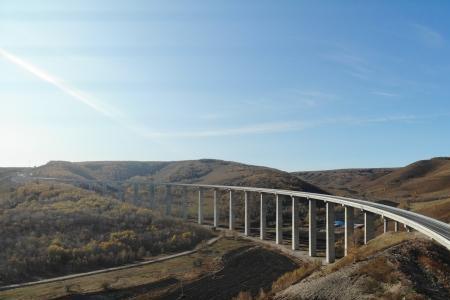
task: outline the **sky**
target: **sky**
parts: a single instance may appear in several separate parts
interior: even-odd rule
[[[84,161],[103,160],[136,160],[145,161],[214,158],[268,166],[290,171],[345,168],[402,166],[421,159],[450,155],[450,1],[278,1],[253,0],[183,1],[42,0],[38,1],[0,0],[0,166],[37,166],[52,160]]]

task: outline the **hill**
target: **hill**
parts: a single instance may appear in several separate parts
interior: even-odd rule
[[[396,170],[397,169],[385,168],[368,168],[364,169],[346,169],[330,170],[318,171],[294,172],[293,174],[304,180],[322,188],[333,194],[343,196],[349,196],[347,197],[358,196],[363,194],[367,184]]]
[[[395,199],[403,199],[413,201],[424,201],[437,200],[450,195],[450,158],[439,157],[428,160],[422,160],[414,163],[402,168],[397,169],[386,175],[378,178],[372,181],[368,182],[367,187],[368,193],[375,196],[388,197]]]
[[[196,160],[165,162],[75,162],[54,161],[33,170],[33,176],[54,177],[81,180],[121,180],[144,179],[152,180],[156,182],[172,182],[195,183],[248,186],[282,188],[313,192],[324,192],[323,190],[313,185],[302,180],[293,174],[270,168],[243,164],[234,162],[208,159]]]
[[[442,199],[450,196],[450,158],[446,157],[440,157],[427,160],[422,160],[411,164],[401,168],[389,169],[359,169],[337,170],[293,173],[302,179],[333,193],[349,196],[360,196],[374,200],[380,200],[389,199],[395,202],[408,201],[416,202],[419,201],[429,201]]]
[[[301,179],[317,186],[333,194],[350,197],[355,197],[389,204],[412,210],[434,218],[442,220],[446,222],[450,222],[450,158],[446,157],[438,157],[427,160],[422,160],[411,164],[401,168],[389,169],[357,169],[322,171],[308,172],[299,172],[293,173]]]
[[[66,184],[42,182],[38,183],[30,182],[11,189],[0,197],[0,286],[13,283],[28,281],[120,265],[163,253],[177,252],[192,248],[201,241],[210,237],[211,233],[206,229],[174,219],[161,217],[152,210],[120,201],[111,197],[105,197],[94,192]]]

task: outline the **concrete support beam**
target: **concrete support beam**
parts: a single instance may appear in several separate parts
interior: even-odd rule
[[[234,222],[233,200],[233,192],[231,189],[229,192],[229,230],[234,230],[235,225]]]
[[[249,202],[249,192],[245,191],[244,194],[244,234],[247,236],[251,235],[250,234],[250,221]]]
[[[282,209],[283,211],[282,204],[282,198],[277,193],[276,198],[276,244],[282,244],[283,242],[283,232],[282,230],[283,222]]]
[[[260,196],[260,239],[263,240],[266,238],[266,220],[267,208],[267,204],[265,200],[263,198],[263,193],[261,193]]]
[[[198,224],[203,224],[203,218],[204,220],[203,211],[203,191],[204,190],[200,189],[198,191]]]
[[[334,224],[335,220],[334,203],[328,202],[326,204],[326,262],[329,263],[333,263],[335,260],[335,231]]]
[[[388,219],[384,217],[383,218],[383,232],[386,233],[388,232]]]
[[[317,207],[316,200],[314,199],[308,199],[309,205],[309,217],[308,215],[309,221],[309,256],[316,256],[317,248]]]
[[[345,206],[345,230],[344,234],[345,250],[345,256],[347,256],[349,251],[354,245],[353,241],[354,225],[354,209],[353,207]]]
[[[396,221],[394,223],[394,232],[398,232],[399,230],[399,223],[400,222]]]
[[[411,232],[411,228],[405,224],[404,225],[405,231],[407,232]]]
[[[165,199],[166,210],[165,212],[166,216],[170,216],[171,214],[172,201],[171,190],[171,186],[166,186],[166,190]]]
[[[292,250],[297,250],[299,247],[299,199],[292,197],[292,245]]]
[[[316,256],[317,234],[317,213],[316,200],[314,199],[308,199],[309,205],[309,254],[311,257]]]
[[[182,201],[181,205],[182,209],[182,216],[183,220],[187,220],[188,218],[188,204],[187,191],[187,187],[183,187],[182,192],[182,197],[181,201]]]
[[[219,211],[218,202],[217,191],[218,190],[214,189],[213,194],[213,205],[214,223],[214,227],[216,227],[216,229],[219,225]]]
[[[374,238],[374,214],[370,212],[365,211],[364,214],[364,243],[367,244],[370,240]]]

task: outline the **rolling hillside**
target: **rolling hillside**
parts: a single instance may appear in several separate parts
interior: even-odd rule
[[[435,158],[428,160],[422,160],[396,170],[384,176],[378,178],[372,181],[368,182],[367,187],[369,193],[375,196],[388,197],[395,199],[404,199],[414,201],[424,201],[437,200],[450,195],[450,158]]]
[[[363,195],[366,187],[368,183],[393,172],[396,169],[382,168],[368,168],[366,169],[348,169],[328,170],[320,171],[298,172],[293,173],[302,179],[313,184],[323,188],[324,189],[333,194],[350,197],[355,196]]]
[[[76,163],[57,161],[46,164],[33,170],[33,176],[54,177],[83,180],[83,179],[96,180],[125,180],[141,178],[150,179],[156,182],[173,182],[196,183],[268,187],[277,188],[285,188],[313,192],[325,192],[312,184],[307,183],[296,176],[287,172],[265,167],[255,166],[226,161],[207,159],[199,160],[168,162],[82,162]]]
[[[401,168],[391,169],[356,169],[308,172],[298,172],[294,173],[302,179],[334,194],[351,197],[357,197],[373,201],[378,201],[390,203],[408,209],[448,222],[450,222],[450,158],[446,157],[440,157],[427,160],[422,160]]]
[[[302,179],[333,193],[349,196],[361,196],[374,200],[387,199],[397,202],[406,200],[415,202],[418,201],[430,201],[445,198],[450,195],[450,158],[441,157],[428,160],[422,160],[401,168],[391,169],[357,169],[303,172],[298,172],[294,173]]]

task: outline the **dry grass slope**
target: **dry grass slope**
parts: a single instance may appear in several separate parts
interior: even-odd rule
[[[175,182],[232,185],[283,188],[314,192],[323,192],[320,188],[308,183],[289,173],[266,167],[247,165],[234,162],[208,159],[199,160],[168,162],[84,162],[76,163],[57,161],[46,164],[33,170],[34,176],[53,177],[81,180],[85,179],[90,180],[118,180],[141,179],[152,180],[156,182]]]

